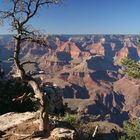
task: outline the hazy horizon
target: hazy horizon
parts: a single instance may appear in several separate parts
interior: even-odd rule
[[[109,0],[105,1],[101,0],[89,0],[85,1],[75,0],[77,1],[71,0],[63,0],[60,4],[42,8],[38,14],[33,18],[29,24],[34,25],[32,26],[46,33],[47,34],[140,34],[140,20],[139,16],[140,8],[139,10],[140,1],[138,0]],[[0,26],[0,34],[11,34],[8,23],[6,23],[4,27]],[[0,4],[0,10],[7,7],[7,4],[1,1]]]
[[[45,36],[49,35],[53,35],[51,36],[56,35],[61,35],[59,36],[64,35],[68,36],[66,35],[70,36],[68,35],[73,36],[78,36],[82,35],[80,36],[85,35],[83,36],[88,35],[129,35],[132,36],[130,35],[134,36],[132,35],[140,36],[140,32],[139,34],[120,34],[122,33],[118,34],[117,33],[115,34],[107,34],[109,33],[98,34],[100,33],[94,34],[95,33],[91,34],[86,33],[84,34],[58,34],[60,33],[53,34],[49,33],[51,34],[47,33],[45,34],[41,34],[43,35],[47,35]],[[1,34],[0,32],[0,36],[3,36],[10,35],[11,36],[16,34],[7,34],[9,33],[5,34]]]

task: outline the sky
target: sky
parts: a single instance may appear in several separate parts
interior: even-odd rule
[[[30,23],[32,25],[36,28],[48,34],[140,34],[140,0],[63,0],[60,4],[54,5],[47,7],[42,8]],[[5,26],[0,26],[0,34],[7,34],[12,33],[7,23],[6,22]],[[0,0],[0,9],[3,7],[2,0]]]

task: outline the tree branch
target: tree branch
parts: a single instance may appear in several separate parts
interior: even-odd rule
[[[95,129],[92,135],[92,138],[94,138],[97,132],[99,126],[97,125],[95,128]]]
[[[20,64],[22,66],[28,64],[37,64],[37,62],[27,61]]]
[[[44,2],[40,2],[39,4],[40,6],[46,4],[50,4],[57,3],[59,1],[57,0],[45,0]]]
[[[22,96],[15,98],[12,99],[12,101],[20,101],[21,103],[26,100],[30,98],[32,97],[30,96],[34,95],[32,93],[26,94],[28,93],[24,93]]]

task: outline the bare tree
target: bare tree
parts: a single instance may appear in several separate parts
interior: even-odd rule
[[[46,40],[42,39],[40,35],[28,25],[30,20],[36,15],[40,8],[46,5],[55,4],[59,2],[59,0],[7,0],[8,2],[8,8],[5,10],[1,10],[0,13],[0,20],[3,21],[8,20],[12,29],[16,34],[17,35],[14,35],[15,40],[14,53],[13,59],[14,57],[14,62],[16,69],[16,75],[21,78],[24,82],[28,82],[28,83],[32,88],[34,92],[36,97],[39,99],[40,105],[40,123],[39,130],[44,132],[48,130],[49,130],[49,126],[48,107],[48,100],[46,97],[46,96],[41,90],[38,83],[37,82],[33,76],[27,74],[23,66],[28,63],[33,63],[29,61],[22,63],[19,56],[23,42],[28,41],[37,43],[41,44],[46,45]],[[30,96],[24,94],[24,98]]]

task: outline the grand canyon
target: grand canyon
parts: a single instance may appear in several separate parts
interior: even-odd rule
[[[138,41],[140,37],[139,35],[48,35],[43,37],[48,41],[48,46],[40,46],[34,43],[24,42],[22,48],[20,56],[23,62],[26,60],[34,61],[38,63],[36,64],[24,65],[27,73],[36,75],[41,78],[41,83],[52,82],[61,87],[63,95],[64,102],[68,103],[68,107],[75,108],[81,113],[90,114],[94,115],[99,116],[100,119],[107,119],[112,122],[121,125],[124,120],[131,118],[135,118],[140,117],[140,101],[138,98],[140,94],[140,84],[138,81],[130,79],[123,74],[121,64],[121,59],[127,56],[135,60],[140,60],[140,48],[137,47]],[[7,76],[11,74],[14,76],[12,69],[14,68],[12,58],[14,50],[14,40],[11,35],[0,35],[0,59],[2,60],[1,67],[4,71]]]

